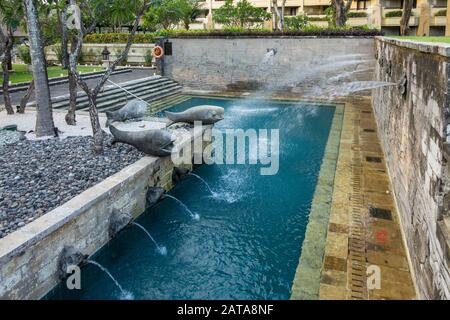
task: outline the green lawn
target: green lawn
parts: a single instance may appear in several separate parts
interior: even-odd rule
[[[27,66],[23,64],[13,64],[13,72],[10,73],[10,79],[11,83],[17,83],[31,81],[32,79],[32,72],[27,71]],[[62,73],[64,77],[67,76],[67,70],[63,70],[60,66],[53,66],[47,68],[48,72],[48,78],[60,77]],[[78,66],[78,70],[83,73],[98,71],[104,70],[104,68],[97,66]],[[1,75],[0,80],[0,84],[4,83],[3,82],[3,78]]]
[[[422,42],[433,42],[450,43],[450,37],[438,36],[420,37],[422,36],[386,36],[392,38],[403,39],[408,40],[406,39]]]

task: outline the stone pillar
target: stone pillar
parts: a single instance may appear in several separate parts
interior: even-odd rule
[[[446,21],[445,32],[445,36],[450,36],[450,0],[447,0],[447,10]]]
[[[377,29],[381,29],[382,21],[382,9],[381,5],[379,1],[378,1],[372,6],[371,11],[369,18],[370,19],[369,24],[370,24],[374,25]]]
[[[431,7],[428,1],[423,1],[419,6],[419,23],[417,31],[417,36],[429,36],[430,26],[431,18],[432,20],[431,13]]]
[[[155,58],[156,73],[159,75],[164,76],[164,59],[165,55],[164,55],[160,58]],[[163,37],[160,37],[156,39],[156,43],[155,44],[163,48],[164,48],[164,42],[165,42],[167,38]]]

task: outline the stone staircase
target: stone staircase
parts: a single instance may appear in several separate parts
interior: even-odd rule
[[[135,99],[134,95],[150,103],[151,108],[149,107],[153,113],[153,104],[160,105],[159,101],[168,100],[174,95],[173,99],[181,93],[182,86],[167,77],[155,76],[150,77],[142,78],[120,83],[120,88],[115,85],[106,85],[100,92],[97,98],[97,107],[100,112],[111,111],[119,108],[126,104],[126,102]],[[69,102],[69,94],[52,98],[52,105],[54,109],[67,109]],[[77,110],[88,110],[88,100],[87,95],[80,90],[77,94]],[[26,106],[35,107],[35,100]]]

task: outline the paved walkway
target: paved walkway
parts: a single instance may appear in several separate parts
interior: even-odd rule
[[[335,178],[332,205],[329,222],[319,295],[319,299],[415,299],[415,291],[408,263],[406,250],[402,237],[400,224],[382,151],[377,134],[377,129],[369,98],[346,103],[339,155]],[[379,270],[381,283],[379,289],[372,277],[372,270]],[[367,282],[369,273],[369,284],[373,284],[375,288],[367,288]]]
[[[153,75],[155,71],[154,69],[133,69],[132,72],[129,72],[113,75],[109,78],[116,83],[120,83],[136,79],[148,77]],[[52,97],[68,94],[68,83],[51,86],[50,85],[50,89]],[[13,105],[19,105],[21,99],[25,93],[25,91],[20,91],[11,93],[11,100]],[[88,79],[87,82],[89,86],[93,86],[97,83],[100,78],[95,78],[93,79]],[[0,98],[0,104],[4,104],[3,94]],[[34,93],[30,96],[30,101],[34,101]]]

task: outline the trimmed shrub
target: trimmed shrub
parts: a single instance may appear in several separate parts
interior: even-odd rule
[[[309,17],[309,21],[328,21],[328,17]]]
[[[348,12],[347,15],[348,18],[365,17],[367,17],[367,13],[364,11],[355,11],[351,12]]]
[[[263,29],[257,30],[250,30],[243,32],[237,32],[235,33],[222,30],[191,33],[186,32],[180,33],[173,33],[170,37],[177,38],[185,38],[208,37],[222,37],[233,36],[237,37],[241,36],[246,37],[267,37],[290,36],[302,36],[335,37],[343,37],[347,36],[358,37],[369,37],[383,35],[384,33],[377,29],[370,29],[366,27],[355,27],[337,28],[321,27],[313,25],[309,25],[301,30],[291,31],[290,30],[282,32]]]
[[[127,42],[129,34],[125,33],[94,33],[84,36],[84,43],[125,43]],[[149,34],[136,34],[134,38],[133,43],[154,43],[154,38],[153,34],[147,33]]]
[[[402,15],[402,10],[397,10],[395,11],[391,11],[386,13],[385,16],[386,18],[393,17],[401,17]]]
[[[25,64],[30,65],[31,63],[30,49],[28,46],[24,45],[21,45],[17,47],[17,55]]]

